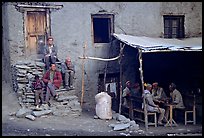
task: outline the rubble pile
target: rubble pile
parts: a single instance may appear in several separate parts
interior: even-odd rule
[[[107,126],[111,128],[111,131],[120,131],[125,133],[120,133],[120,135],[130,136],[133,133],[144,134],[144,131],[139,128],[139,124],[137,124],[134,120],[130,120],[130,119],[125,117],[125,116],[115,112],[115,111],[112,110],[112,119],[117,121],[115,122],[117,123],[112,123]],[[95,114],[94,119],[102,119],[96,115]]]
[[[110,124],[109,126],[113,128],[114,131],[125,130],[123,129],[128,129],[128,131],[133,132],[133,131],[137,132],[139,129],[139,124],[137,124],[134,120],[130,120],[130,119],[125,117],[125,116],[118,113],[115,113],[114,111],[113,115],[113,119],[117,120],[118,122],[115,124]]]

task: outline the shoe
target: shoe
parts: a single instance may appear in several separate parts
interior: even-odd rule
[[[38,106],[37,104],[36,109],[39,109],[39,105]]]
[[[163,126],[164,124],[162,122],[158,122],[158,125]]]
[[[72,90],[75,88],[71,85],[70,88]]]
[[[69,86],[65,86],[66,91],[67,90],[70,90],[70,87]]]
[[[50,108],[51,106],[51,105],[49,101],[48,103],[47,103]]]
[[[57,93],[54,97],[55,101],[56,100],[60,97],[59,96]]]
[[[36,111],[38,111],[42,110],[38,104],[35,108]]]

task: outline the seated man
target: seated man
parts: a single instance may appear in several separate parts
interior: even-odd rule
[[[58,96],[55,90],[56,90],[57,88],[58,90],[61,85],[62,79],[61,72],[60,72],[56,70],[56,66],[55,64],[51,64],[51,66],[50,70],[49,70],[45,73],[43,77],[43,81],[46,85],[46,92],[45,103],[48,104],[49,104],[49,99],[51,94],[55,99],[57,99],[57,95]]]
[[[161,108],[161,105],[163,108],[166,99],[167,99],[166,93],[165,93],[163,88],[159,86],[158,87],[158,82],[156,82],[152,84],[152,91],[153,101],[159,104]]]
[[[156,112],[160,113],[158,120],[158,125],[163,125],[162,121],[164,118],[165,109],[161,108],[153,102],[153,100],[152,96],[150,92],[152,88],[152,85],[151,84],[147,84],[146,89],[145,91],[144,89],[144,93],[143,97],[144,95],[146,102],[147,105],[146,106],[147,111],[152,112]]]
[[[64,86],[67,90],[74,89],[73,83],[75,72],[74,64],[71,62],[71,58],[69,57],[68,56],[64,63],[63,62],[61,66],[62,68],[62,73],[64,82]]]
[[[183,109],[186,107],[184,105],[182,96],[180,92],[176,89],[176,85],[173,83],[172,82],[169,86],[170,94],[170,99],[172,100],[169,102],[176,105],[172,107],[174,108],[178,108]],[[168,107],[167,107],[165,115],[168,120],[170,108]]]
[[[44,58],[45,66],[46,70],[48,70],[50,66],[51,63],[55,63],[57,59],[57,47],[55,46],[53,42],[53,38],[51,37],[52,36],[48,37],[47,41],[47,45],[45,45],[44,50]]]
[[[140,104],[140,99],[142,98],[142,94],[141,90],[140,85],[139,83],[135,83],[133,86],[131,96],[134,102],[132,102],[133,106],[133,108],[142,108],[142,101]]]
[[[132,92],[131,96],[134,97],[141,97],[142,96],[142,92],[140,90],[140,84],[138,83],[136,83],[133,85]]]

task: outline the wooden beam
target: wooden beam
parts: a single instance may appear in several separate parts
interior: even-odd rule
[[[84,58],[82,60],[82,88],[81,101],[81,108],[83,104],[84,92],[84,68],[85,56],[86,42],[85,45],[83,47],[83,56]]]
[[[49,6],[43,5],[32,5],[20,4],[15,5],[18,7],[27,8],[46,8],[55,9],[59,9],[63,8],[63,5],[47,5]]]
[[[144,95],[144,83],[143,76],[142,61],[142,49],[138,48],[139,56],[140,69],[139,67],[140,75],[141,83],[142,87],[141,85],[143,95]],[[148,129],[148,122],[147,111],[146,107],[145,96],[143,96],[143,100],[144,109],[145,123],[145,128],[147,132]]]
[[[122,61],[123,51],[125,44],[122,46],[122,43],[120,43],[120,58],[119,62],[120,68],[120,95],[119,108],[119,114],[121,114],[121,110],[122,100]]]
[[[45,33],[46,31],[46,37],[45,39],[46,41],[47,37],[51,35],[50,24],[51,24],[50,21],[50,12],[48,8],[46,11],[46,29]]]

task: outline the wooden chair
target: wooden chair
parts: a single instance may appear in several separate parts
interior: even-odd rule
[[[184,99],[184,102],[185,108],[182,109],[178,108],[174,109],[175,111],[176,116],[177,120],[178,118],[182,119],[184,114],[184,124],[187,125],[189,123],[193,123],[195,126],[196,122],[196,114],[195,99],[195,94],[193,97],[193,105],[190,98],[192,98],[192,95],[191,97],[187,96],[186,95],[186,99]],[[183,114],[180,114],[181,113]]]
[[[141,97],[134,97],[134,99],[131,99],[131,105],[133,105],[132,108],[132,115],[131,115],[134,120],[139,120],[137,121],[145,122],[145,121],[144,117],[145,119],[144,109],[142,109],[143,98]],[[152,125],[156,127],[157,127],[157,113],[155,112],[147,112],[147,120],[148,118],[147,122],[148,121],[147,125],[150,126],[148,125]],[[151,116],[152,118],[153,116],[153,120],[150,121],[152,122],[149,121]],[[135,106],[135,105],[139,105],[140,106]]]
[[[194,97],[193,100],[194,98],[193,103],[193,107],[189,109],[188,106],[185,110],[185,125],[187,125],[189,123],[193,123],[195,126],[196,122],[196,113],[195,100],[195,95],[192,97]],[[189,119],[188,115],[189,117],[190,115],[190,113],[193,117]]]

